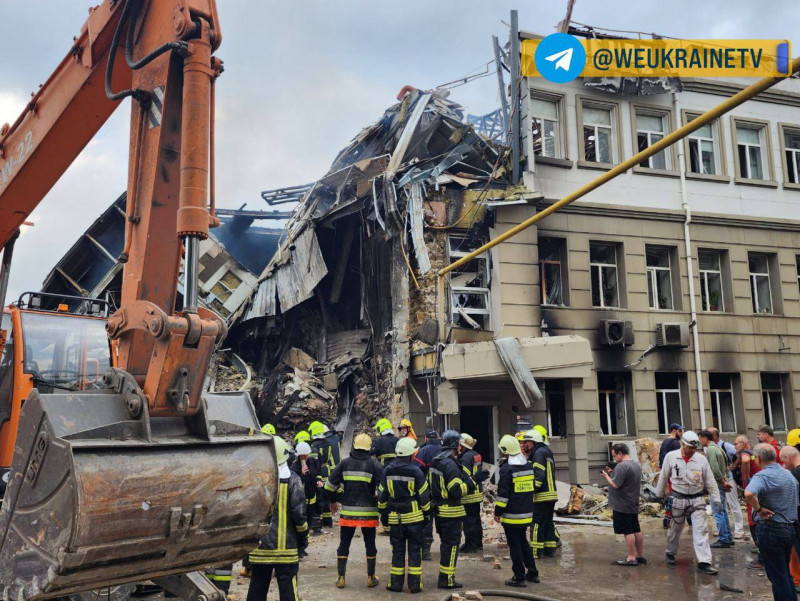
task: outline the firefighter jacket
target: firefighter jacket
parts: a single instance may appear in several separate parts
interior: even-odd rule
[[[534,472],[535,484],[534,503],[557,501],[558,498],[555,483],[555,470],[553,454],[549,447],[542,443],[537,443],[531,455],[531,461]]]
[[[462,498],[462,504],[482,503],[483,499],[483,484],[479,480],[479,475],[482,470],[482,459],[480,454],[473,450],[467,449],[458,457],[461,464],[465,482],[468,480],[472,482],[472,486],[473,490]]]
[[[393,434],[387,434],[379,436],[373,440],[370,452],[384,467],[393,459],[395,458],[395,450],[398,440],[398,438]]]
[[[451,455],[449,451],[444,451],[435,457],[430,467],[428,477],[431,489],[432,502],[436,516],[443,518],[460,518],[466,515],[461,499],[475,490],[470,478],[465,482],[466,477],[457,459]]]
[[[413,459],[415,463],[423,472],[427,476],[429,469],[434,457],[441,452],[441,441],[438,439],[433,439],[426,442],[419,448]]]
[[[383,524],[396,525],[405,525],[421,523],[429,519],[431,510],[429,485],[420,468],[413,464],[410,457],[397,457],[389,461],[384,470],[378,490],[378,507],[381,512]]]
[[[286,564],[299,563],[298,547],[305,548],[308,535],[308,525],[306,519],[306,501],[300,477],[295,473],[289,471],[289,477],[279,479],[278,492],[269,529],[262,539],[259,547],[249,554],[250,563],[271,564]]]
[[[504,526],[527,528],[532,524],[534,501],[534,470],[531,464],[522,453],[512,457],[510,461],[503,463],[499,470],[499,478],[495,508],[495,514]]]
[[[321,467],[321,476],[324,481],[340,461],[340,443],[338,435],[333,430],[325,433],[324,438],[317,438],[313,439],[311,444],[312,452],[317,454]]]
[[[376,497],[376,493],[381,481],[383,468],[377,460],[370,456],[368,451],[354,449],[349,456],[340,462],[332,471],[325,484],[325,490],[330,493],[332,501],[342,503],[340,525],[357,526],[376,526],[379,515]],[[374,522],[373,524],[343,523],[344,520],[352,522]]]
[[[303,484],[306,501],[307,506],[316,505],[318,499],[317,490],[318,486],[317,483],[322,481],[320,462],[313,455],[309,455],[306,464],[308,468],[307,474],[302,474],[302,461],[298,458],[291,464],[291,471],[299,476]]]

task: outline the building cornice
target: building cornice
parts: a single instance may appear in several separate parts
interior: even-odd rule
[[[712,81],[707,79],[693,78],[682,78],[683,91],[701,93],[729,97],[743,90],[746,86],[738,83],[723,81]],[[754,100],[756,101],[800,107],[800,93],[771,89],[761,92]]]
[[[603,204],[575,202],[558,210],[562,213],[645,220],[651,220],[682,223],[685,219],[684,211],[669,209],[656,209]],[[692,212],[692,223],[699,225],[725,226],[745,228],[753,228],[796,232],[800,232],[800,220],[778,219],[771,219],[743,216],[734,217],[726,215],[698,212]],[[553,199],[544,199],[536,203],[537,212],[555,203]]]

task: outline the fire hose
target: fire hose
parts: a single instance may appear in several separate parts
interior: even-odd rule
[[[484,597],[502,597],[514,599],[520,599],[530,601],[560,601],[560,600],[550,597],[534,593],[530,593],[503,589],[496,590],[492,589],[476,591]],[[453,593],[451,593],[444,597],[443,597],[441,601],[450,601],[453,597]]]

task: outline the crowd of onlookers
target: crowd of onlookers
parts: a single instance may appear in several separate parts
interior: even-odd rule
[[[697,432],[686,430],[679,423],[669,425],[669,436],[662,443],[659,460],[661,470],[656,487],[657,492],[664,501],[664,526],[667,530],[665,562],[675,566],[680,537],[685,525],[690,525],[698,570],[709,575],[718,573],[712,564],[712,549],[728,549],[748,539],[752,540],[755,557],[747,567],[763,570],[771,583],[774,598],[778,601],[796,600],[800,589],[800,528],[798,522],[798,506],[800,502],[800,428],[789,431],[785,445],[778,442],[770,425],[760,426],[756,434],[758,442],[752,447],[748,436],[738,435],[733,443],[721,440],[719,430],[713,427]],[[618,565],[635,567],[645,564],[642,535],[638,521],[641,468],[631,459],[627,445],[620,443],[612,446],[614,469],[606,468],[602,474],[609,486],[609,504],[613,512],[614,531],[625,536],[627,555]],[[706,515],[713,516],[718,540],[710,543]],[[745,514],[750,533],[743,531]],[[742,498],[747,510],[742,511]]]

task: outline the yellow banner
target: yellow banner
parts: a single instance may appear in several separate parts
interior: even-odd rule
[[[791,43],[787,40],[683,40],[661,39],[636,40],[626,39],[594,39],[576,38],[586,51],[586,62],[579,77],[783,77],[788,76],[791,62]],[[537,67],[537,61],[551,60],[544,56],[536,57],[536,50],[542,40],[522,40],[522,57],[521,66],[523,76],[534,77],[542,76]]]

